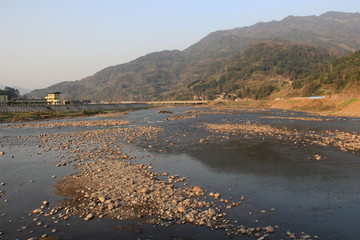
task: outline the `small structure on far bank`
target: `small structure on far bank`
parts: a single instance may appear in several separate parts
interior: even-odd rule
[[[48,104],[53,105],[57,105],[62,103],[61,99],[60,98],[61,92],[50,92],[52,93],[48,93],[48,95],[44,98],[46,99]]]
[[[0,104],[3,104],[8,102],[8,95],[0,95]]]

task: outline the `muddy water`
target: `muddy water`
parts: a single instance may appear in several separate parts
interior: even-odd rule
[[[334,147],[295,143],[266,136],[259,137],[240,135],[219,136],[210,133],[202,127],[204,123],[240,123],[251,122],[308,131],[336,130],[360,133],[360,119],[342,118],[326,118],[327,121],[306,121],[286,118],[315,117],[287,111],[246,111],[240,112],[196,113],[199,117],[172,121],[164,121],[170,114],[157,114],[157,110],[142,110],[129,113],[123,120],[130,120],[131,124],[119,127],[140,126],[158,126],[164,129],[164,133],[152,139],[140,138],[130,144],[125,141],[121,142],[126,153],[137,157],[134,161],[141,163],[151,163],[156,171],[187,176],[190,184],[200,186],[210,192],[221,192],[222,198],[240,202],[242,195],[245,199],[241,205],[228,211],[228,217],[234,221],[249,227],[279,226],[269,239],[286,239],[286,232],[290,231],[297,236],[311,235],[323,239],[353,239],[360,235],[359,225],[360,213],[360,153],[342,151]],[[86,222],[76,217],[58,223],[44,222],[48,227],[36,225],[41,220],[28,215],[33,209],[38,208],[44,199],[55,205],[61,198],[54,193],[53,185],[61,178],[76,171],[72,166],[58,167],[54,164],[59,156],[56,151],[39,149],[36,140],[27,140],[26,136],[98,129],[102,127],[74,128],[26,128],[18,129],[0,128],[1,149],[6,154],[0,157],[0,181],[5,183],[0,190],[5,192],[0,198],[0,239],[27,239],[31,237],[39,237],[45,233],[67,239],[229,239],[224,232],[189,224],[166,227],[139,224],[133,221],[122,222],[105,219]],[[191,108],[170,109],[180,115]],[[245,236],[238,235],[234,239],[249,239]],[[314,155],[321,155],[322,159],[318,161],[314,159]],[[103,118],[92,117],[88,120],[102,120]],[[268,116],[283,117],[285,118],[263,118]]]

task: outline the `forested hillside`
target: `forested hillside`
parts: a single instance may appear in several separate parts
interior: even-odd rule
[[[254,44],[238,55],[232,58],[214,75],[203,76],[203,78],[194,82],[172,96],[178,99],[188,99],[194,96],[198,96],[204,99],[214,100],[217,94],[223,93],[230,94],[234,97],[247,98],[254,98],[256,99],[266,97],[273,91],[285,85],[289,85],[293,82],[305,77],[314,71],[328,64],[333,58],[326,49],[306,44],[292,43],[288,41],[281,41],[265,41]]]
[[[324,67],[319,69],[312,74],[306,78],[293,84],[294,89],[301,89],[302,95],[307,96],[321,95],[336,94],[342,93],[343,94],[351,94],[360,95],[360,51],[355,52],[355,53],[340,57],[331,63]]]

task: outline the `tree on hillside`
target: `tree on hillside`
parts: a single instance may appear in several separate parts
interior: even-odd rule
[[[3,88],[5,89],[3,90],[0,89],[0,95],[7,95],[9,100],[15,99],[20,97],[20,93],[18,89],[15,89],[7,86],[7,87]]]

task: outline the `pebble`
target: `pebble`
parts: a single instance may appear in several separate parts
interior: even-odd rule
[[[224,207],[229,209],[240,204],[225,199],[221,201],[227,205],[216,206],[219,200],[211,199],[202,193],[207,192],[198,186],[180,187],[176,184],[170,186],[167,182],[181,182],[187,178],[177,175],[169,176],[167,172],[160,174],[150,171],[152,165],[138,164],[133,161],[134,157],[124,154],[121,148],[116,146],[117,138],[122,138],[121,131],[129,131],[129,136],[138,135],[142,137],[154,138],[155,134],[150,134],[160,129],[144,127],[145,130],[134,131],[141,128],[121,129],[104,129],[92,131],[67,133],[63,133],[56,136],[42,136],[44,143],[56,146],[68,153],[74,154],[80,170],[78,173],[64,178],[60,181],[69,180],[60,186],[68,186],[72,189],[81,189],[77,192],[80,201],[66,207],[63,211],[66,211],[66,215],[56,216],[54,212],[50,215],[51,210],[44,210],[48,216],[55,217],[54,221],[58,219],[61,221],[69,216],[77,214],[87,221],[96,217],[104,216],[115,219],[136,218],[145,216],[160,216],[152,219],[153,223],[166,225],[189,222],[198,225],[208,226],[214,229],[223,229],[233,237],[240,227],[234,225],[238,222],[225,219],[227,213],[223,213]],[[244,232],[253,238],[255,234],[261,238],[261,232],[255,229],[251,231],[244,227]],[[221,198],[221,193],[210,193],[209,195],[215,198]],[[163,180],[157,179],[160,175],[164,176]],[[271,232],[268,227],[264,231]],[[66,142],[69,138],[72,142]],[[128,158],[125,162],[122,158]],[[241,202],[245,198],[241,196]],[[42,206],[48,206],[44,202]],[[109,141],[115,143],[110,145]],[[146,144],[149,148],[153,146]],[[53,228],[52,232],[57,231]]]
[[[275,228],[271,226],[268,226],[263,229],[265,230],[269,233],[273,233],[275,230]]]
[[[178,209],[178,212],[182,213],[186,212],[186,208],[184,206],[180,206],[176,209]]]
[[[33,210],[33,213],[38,214],[42,214],[43,212],[43,210],[41,209],[37,209]]]
[[[141,191],[142,193],[147,194],[150,192],[149,189],[145,188],[142,188]]]
[[[216,213],[215,209],[211,208],[209,208],[208,211],[207,210],[209,216],[213,216],[217,214]]]
[[[94,216],[94,215],[90,213],[91,214],[89,214],[83,219],[86,221],[87,221],[93,218]]]

